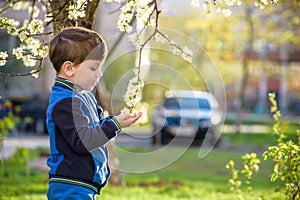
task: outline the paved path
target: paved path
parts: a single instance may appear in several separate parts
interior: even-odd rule
[[[48,136],[41,136],[29,134],[20,134],[18,135],[9,135],[3,142],[3,144],[0,150],[0,158],[6,158],[12,156],[14,151],[15,147],[37,148],[38,147],[49,147],[49,140]]]
[[[3,145],[0,149],[0,159],[9,157],[13,155],[14,148],[18,146],[22,146],[28,148],[49,147],[49,136],[46,135],[42,136],[32,133],[17,133],[6,136],[8,137],[3,141]],[[129,131],[129,129],[128,134],[121,134],[116,138],[115,143],[116,145],[135,146],[151,146],[151,139],[150,135],[149,130],[143,132],[139,134],[132,134],[138,130]],[[243,125],[241,128],[241,132],[254,133],[261,133],[268,132],[271,127],[263,126],[258,126],[252,125],[247,126]],[[222,132],[225,133],[231,132],[235,132],[235,126],[224,125]]]
[[[3,145],[0,149],[0,159],[6,158],[12,156],[15,148],[18,147],[34,148],[41,147],[49,147],[49,136],[40,136],[35,134],[31,134],[23,133],[22,134],[14,135],[10,135],[3,141]],[[150,146],[151,144],[151,138],[149,137],[137,137],[131,136],[127,134],[120,134],[115,140],[115,144],[117,145],[134,146]]]

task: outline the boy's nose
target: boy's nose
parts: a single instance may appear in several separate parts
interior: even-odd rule
[[[102,77],[103,73],[100,71],[95,75],[98,77]]]

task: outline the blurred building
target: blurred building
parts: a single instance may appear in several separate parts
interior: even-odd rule
[[[300,46],[291,43],[291,38],[284,43],[282,38],[282,46],[275,46],[270,38],[268,42],[262,43],[263,39],[256,33],[260,30],[255,29],[253,33],[254,35],[254,44],[251,50],[244,50],[244,52],[237,52],[241,55],[236,59],[247,59],[249,62],[246,84],[246,88],[244,88],[245,95],[243,100],[244,102],[244,112],[266,113],[269,111],[268,92],[276,92],[278,103],[279,108],[283,114],[300,114],[300,81],[296,79],[300,74]],[[282,33],[276,34],[276,38],[281,38],[281,35],[287,34],[292,34],[297,35],[297,30],[299,33],[299,18],[295,12],[295,19],[290,16],[290,18],[275,15],[269,16],[264,15],[260,9],[253,6],[248,8],[239,7],[235,8],[231,7],[233,14],[241,11],[246,12],[247,8],[251,12],[249,17],[256,22],[263,27],[266,20],[270,23],[274,22],[276,28],[282,28],[276,31],[280,31],[292,27],[291,33]],[[172,17],[194,14],[190,16],[197,18],[199,15],[199,23],[204,22],[199,13],[197,17],[197,12],[204,11],[201,7],[205,2],[200,0],[201,5],[200,8],[194,8],[187,2],[183,0],[176,1],[175,5],[172,0],[167,0],[162,2],[163,15]],[[236,69],[237,80],[226,85],[227,93],[228,112],[233,111],[240,105],[239,93],[241,85],[241,79],[242,69]],[[274,6],[277,13],[283,12],[281,4]],[[295,23],[293,26],[289,27],[284,20],[289,20],[289,23]],[[241,49],[248,49],[248,40]],[[250,23],[241,18],[240,21],[241,24]],[[178,17],[176,23],[185,23]],[[300,9],[296,7],[294,10]],[[275,36],[271,32],[270,35]],[[293,14],[291,11],[289,15]]]
[[[283,113],[291,112],[295,113],[300,112],[300,84],[297,78],[300,74],[300,51],[281,51],[267,47],[263,49],[255,49],[249,52],[244,52],[243,56],[250,60],[266,61],[270,67],[259,70],[255,67],[250,66],[250,70],[246,94],[247,104],[250,112],[265,113],[268,109],[268,101],[267,96],[268,92],[273,92],[277,93],[280,107]],[[43,63],[43,69],[37,79],[31,76],[0,76],[0,95],[16,101],[21,101],[31,99],[36,95],[46,96],[50,93],[52,85],[54,81],[55,73],[48,59],[45,59]],[[109,4],[101,2],[98,9],[95,22],[95,30],[101,34],[107,42],[110,50],[113,48],[116,43],[123,48],[132,48],[127,39],[127,34],[118,41],[120,34],[117,28],[117,22],[119,14],[118,10],[119,6],[115,4]],[[172,0],[161,1],[160,6],[165,15],[173,16],[177,15],[181,15],[188,12],[191,7],[189,2],[183,0],[177,1],[175,5]],[[0,30],[0,50],[6,50],[11,51],[12,48],[18,44],[17,39],[8,35],[2,30]],[[15,73],[24,73],[32,70],[34,68],[29,68],[23,67],[21,62],[17,61],[12,61],[5,67],[0,67],[0,72]],[[18,11],[4,14],[17,19],[25,19],[29,17],[27,11]],[[278,71],[277,75],[268,76],[264,70],[274,71]],[[230,97],[228,104],[234,104],[235,98]],[[239,81],[228,87],[239,87]],[[118,53],[118,48],[115,52]]]

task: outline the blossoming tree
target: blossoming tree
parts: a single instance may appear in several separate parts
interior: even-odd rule
[[[32,75],[37,77],[42,68],[42,64],[43,58],[47,57],[47,40],[52,33],[64,27],[71,26],[81,26],[92,29],[94,24],[95,14],[101,0],[68,0],[62,1],[54,0],[50,1],[46,0],[25,0],[19,1],[11,0],[1,1],[0,18],[0,29],[4,29],[9,34],[20,39],[21,44],[13,49],[11,52],[3,51],[0,52],[0,66],[4,67],[9,59],[15,59],[22,60],[24,66],[38,66],[29,73],[21,74],[19,73],[3,74],[13,76],[23,76]],[[125,1],[119,0],[104,0],[108,3],[115,3],[119,4],[120,13],[118,21],[116,25],[120,31],[129,33],[129,39],[136,47],[139,53],[137,65],[134,70],[135,76],[129,82],[125,99],[127,107],[126,112],[134,112],[134,107],[141,99],[141,92],[144,85],[143,78],[141,74],[141,53],[149,41],[153,39],[159,42],[164,43],[173,48],[173,53],[180,56],[187,61],[192,62],[193,52],[186,47],[177,45],[176,42],[159,30],[159,15],[161,11],[159,7],[159,0],[129,0]],[[247,1],[237,0],[202,0],[193,0],[189,3],[196,8],[201,6],[209,12],[213,6],[217,6],[223,10],[222,12],[226,15],[230,14],[230,10],[226,8],[227,6],[242,5]],[[28,10],[30,18],[19,21],[13,18],[4,16],[10,10]],[[251,2],[256,6],[262,8],[268,4],[276,2],[278,0],[256,0]],[[146,38],[141,37],[149,27],[154,27],[152,33]],[[142,22],[143,26],[141,29],[134,29],[133,25],[136,20]]]
[[[95,16],[100,0],[23,0],[7,0],[0,2],[0,29],[3,29],[8,34],[18,38],[21,44],[13,48],[12,51],[0,51],[0,67],[5,67],[9,59],[16,59],[21,61],[25,67],[30,66],[35,66],[35,69],[28,73],[6,73],[0,72],[1,75],[16,76],[26,76],[31,75],[37,77],[43,66],[43,60],[47,55],[48,50],[47,43],[50,35],[64,27],[75,26],[82,26],[93,30]],[[129,81],[126,94],[124,98],[127,108],[123,111],[128,112],[134,112],[134,108],[142,97],[142,90],[144,86],[144,77],[141,72],[141,55],[147,44],[153,39],[165,45],[168,45],[172,50],[173,54],[180,56],[187,62],[192,62],[193,57],[193,53],[188,47],[178,45],[176,41],[165,34],[159,27],[160,5],[158,0],[105,0],[106,3],[115,3],[119,5],[119,9],[120,14],[116,25],[119,31],[124,33],[128,33],[129,39],[136,47],[138,54],[138,62],[134,69],[135,76]],[[277,0],[243,0],[192,0],[186,2],[195,7],[203,7],[207,12],[216,7],[220,8],[225,16],[229,16],[231,11],[227,7],[242,5],[247,2],[261,8],[271,3],[275,3]],[[26,19],[18,20],[6,14],[10,11],[17,12],[21,10],[28,10],[28,16]],[[138,29],[135,27],[136,21],[141,22],[142,27]],[[147,37],[143,37],[145,32],[149,29],[151,34],[147,34]],[[116,179],[119,183],[120,176]]]

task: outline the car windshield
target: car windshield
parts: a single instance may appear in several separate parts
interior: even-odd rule
[[[166,108],[187,109],[194,109],[198,107],[198,108],[203,109],[210,109],[210,105],[207,99],[199,98],[169,98],[165,100],[164,105]]]

